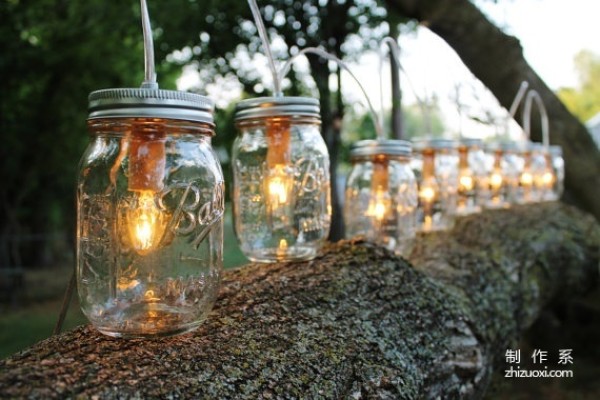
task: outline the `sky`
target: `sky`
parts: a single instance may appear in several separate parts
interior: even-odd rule
[[[556,90],[561,87],[576,87],[577,75],[574,66],[574,57],[580,50],[589,50],[600,55],[600,0],[594,0],[485,0],[476,0],[476,3],[489,18],[507,33],[518,38],[522,44],[526,60],[551,89]],[[499,129],[473,122],[469,115],[481,116],[484,111],[503,118],[507,114],[494,97],[467,69],[453,50],[440,38],[426,28],[420,27],[415,34],[405,34],[400,36],[401,63],[406,73],[401,76],[404,104],[414,104],[417,97],[424,99],[436,94],[450,135],[459,132],[468,137],[487,137],[496,133]],[[389,66],[385,65],[382,70],[383,90],[380,90],[379,78],[380,60],[378,53],[370,52],[362,56],[358,62],[350,64],[350,68],[365,88],[372,103],[378,111],[383,98],[384,107],[389,107],[391,99]],[[227,81],[207,87],[208,95],[216,99],[219,105],[236,98],[235,84]],[[365,104],[364,97],[348,72],[342,75],[345,103],[355,102]],[[193,85],[196,78],[190,73],[180,83],[180,88],[184,89]],[[522,133],[517,124],[513,122],[509,125],[512,136],[518,138]],[[462,105],[459,114],[456,97],[458,87],[458,100]],[[265,77],[265,86],[269,86],[268,72]],[[230,85],[228,90],[221,90],[224,84]],[[267,65],[258,55],[258,63]],[[299,59],[298,65],[301,69],[303,64]],[[229,94],[223,98],[222,93]]]
[[[477,4],[488,17],[506,33],[516,37],[520,40],[526,60],[551,89],[556,90],[562,87],[576,87],[577,77],[573,58],[580,51],[585,49],[600,55],[600,0],[500,0],[496,2],[478,0]],[[462,131],[465,136],[484,137],[495,134],[496,130],[470,121],[466,114],[480,115],[483,110],[499,115],[506,115],[506,111],[500,106],[495,98],[467,69],[451,47],[440,38],[426,28],[420,27],[415,35],[405,35],[400,37],[401,61],[406,74],[402,74],[404,102],[409,104],[415,102],[414,92],[423,99],[435,92],[439,100],[446,124],[452,132]],[[369,81],[373,68],[378,68],[379,60],[377,54],[368,54],[357,68],[356,74],[366,83],[366,87],[373,88],[378,87],[374,80]],[[461,87],[460,102],[464,104],[461,118],[455,99],[457,86]],[[513,138],[523,134],[517,124],[512,121],[510,128]],[[383,90],[384,106],[389,107],[390,92],[388,84]],[[380,108],[379,93],[374,93],[369,95]],[[384,67],[383,82],[389,82],[389,71]],[[415,92],[406,84],[409,79]]]

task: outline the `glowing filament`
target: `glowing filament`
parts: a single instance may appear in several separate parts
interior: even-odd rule
[[[555,180],[554,174],[550,172],[545,172],[542,176],[542,178],[541,178],[543,186],[547,188],[551,188],[554,184]]]
[[[436,196],[436,192],[434,188],[433,187],[425,186],[426,187],[422,187],[419,191],[419,197],[423,202],[427,204],[431,204],[434,200]]]
[[[460,188],[461,190],[466,191],[471,191],[474,187],[474,182],[473,178],[469,175],[461,175],[459,180]]]
[[[285,165],[279,164],[270,169],[266,181],[266,196],[268,204],[273,211],[289,203],[293,186],[293,178],[291,173],[286,172]]]
[[[374,218],[379,223],[385,219],[392,207],[392,201],[389,192],[389,181],[388,162],[386,157],[379,156],[374,160],[373,167],[373,171],[369,203],[367,207],[366,216]]]
[[[164,218],[161,212],[156,205],[154,199],[154,192],[150,191],[140,191],[137,197],[137,201],[127,210],[127,221],[130,239],[133,249],[140,254],[145,255],[152,251],[159,243],[164,231]]]
[[[533,177],[531,173],[527,172],[523,172],[521,175],[520,180],[521,185],[524,186],[531,186],[533,183]]]
[[[490,186],[492,190],[496,191],[500,189],[502,185],[503,181],[503,179],[502,175],[498,172],[494,172],[490,177]]]
[[[366,213],[366,216],[373,217],[379,222],[383,221],[391,208],[391,200],[388,192],[385,190],[378,189],[373,193],[368,205]]]

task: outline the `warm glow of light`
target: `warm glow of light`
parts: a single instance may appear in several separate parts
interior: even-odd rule
[[[428,231],[432,229],[433,221],[431,216],[427,215],[426,215],[424,219],[422,230],[423,229],[424,231]]]
[[[162,236],[164,229],[164,221],[165,219],[155,203],[153,191],[140,191],[137,198],[137,202],[127,211],[127,221],[130,238],[133,249],[140,254],[144,255],[152,251],[158,244]]]
[[[287,241],[285,239],[281,239],[279,243],[279,249],[282,250],[286,250],[288,247]]]
[[[372,194],[372,198],[370,199],[366,213],[365,212],[366,216],[373,217],[379,222],[383,221],[391,208],[391,200],[388,192],[382,189],[378,189]]]
[[[503,182],[503,178],[501,174],[497,172],[494,172],[490,177],[490,186],[492,190],[497,190],[501,188]]]
[[[465,191],[469,191],[473,189],[474,185],[474,181],[472,177],[468,175],[462,175],[459,180],[460,188],[461,190]]]
[[[279,164],[269,170],[266,180],[266,197],[268,202],[272,209],[275,209],[285,205],[289,202],[291,191],[293,187],[293,178],[292,174],[286,171],[285,165]]]
[[[432,203],[434,200],[436,196],[436,192],[434,188],[428,186],[424,186],[426,187],[421,188],[418,195],[421,200],[426,203]]]
[[[520,180],[521,185],[524,186],[531,186],[533,183],[533,177],[531,173],[527,172],[523,172],[521,175]]]
[[[545,172],[542,176],[542,182],[544,186],[545,187],[550,188],[554,185],[555,179],[555,177],[553,173],[549,172]]]

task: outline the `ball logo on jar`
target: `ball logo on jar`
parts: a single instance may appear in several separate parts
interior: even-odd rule
[[[158,205],[161,210],[168,210],[172,204],[177,204],[169,223],[167,231],[171,235],[165,235],[165,241],[172,239],[172,235],[186,236],[200,229],[191,244],[196,250],[202,242],[207,236],[215,225],[221,220],[224,213],[224,182],[218,182],[212,189],[212,193],[206,193],[192,183],[187,184],[183,183],[172,185],[161,192],[158,201]],[[202,197],[206,198],[210,194],[210,200],[202,203],[201,201]],[[184,192],[179,196],[177,195],[182,191]]]

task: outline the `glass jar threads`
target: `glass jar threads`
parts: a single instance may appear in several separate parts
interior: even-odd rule
[[[481,211],[481,206],[483,203],[483,186],[486,177],[485,156],[483,149],[483,142],[479,139],[470,139],[464,138],[459,141],[458,148],[459,161],[458,172],[457,207],[456,211],[457,215],[467,215]]]
[[[456,212],[458,181],[458,166],[459,162],[456,142],[448,139],[427,139],[414,141],[413,145],[416,155],[412,164],[417,178],[418,188],[418,219],[419,229],[424,232],[447,229],[451,228],[454,222]]]
[[[189,93],[154,89],[108,89],[90,93],[88,126],[92,139],[81,160],[77,188],[78,225],[77,232],[77,274],[79,298],[83,312],[99,331],[115,337],[152,337],[178,334],[192,330],[200,324],[212,307],[218,291],[222,266],[224,195],[223,175],[217,158],[211,147],[211,137],[214,133],[213,105],[206,97]]]
[[[236,107],[235,121],[239,133],[234,143],[232,160],[234,176],[233,198],[235,231],[243,253],[252,261],[264,262],[308,260],[316,256],[325,242],[329,232],[331,216],[329,166],[328,150],[320,133],[320,109],[317,99],[302,97],[264,97],[240,101]]]
[[[410,142],[399,140],[364,140],[356,143],[351,150],[352,169],[347,179],[344,206],[344,216],[347,238],[361,236],[372,242],[378,243],[391,250],[405,255],[410,251],[416,230],[417,188],[415,176],[410,166],[411,148]]]

